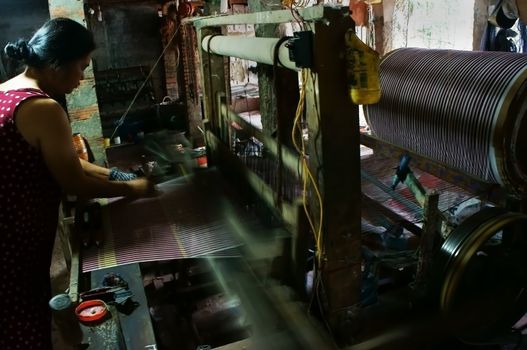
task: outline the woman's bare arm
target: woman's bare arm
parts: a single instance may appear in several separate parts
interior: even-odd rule
[[[110,169],[96,165],[82,159],[80,159],[81,165],[84,172],[89,176],[91,176],[103,179],[108,179],[110,173]]]
[[[123,182],[110,181],[99,176],[88,176],[82,166],[71,140],[72,131],[64,111],[55,100],[43,98],[34,98],[22,104],[17,111],[16,120],[18,128],[24,138],[31,144],[40,150],[48,168],[56,180],[67,193],[88,197],[142,196],[151,194],[155,191],[153,184],[145,179],[140,179]]]

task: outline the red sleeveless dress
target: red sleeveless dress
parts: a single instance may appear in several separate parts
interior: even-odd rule
[[[18,131],[15,122],[17,106],[27,100],[33,98],[50,98],[44,92],[34,89],[19,89],[21,90],[0,91],[0,280],[0,349],[51,349],[51,314],[48,304],[50,297],[50,282],[49,271],[53,246],[57,225],[60,196],[60,188],[49,172],[39,151],[28,143]]]

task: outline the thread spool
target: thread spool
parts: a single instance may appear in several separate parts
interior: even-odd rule
[[[88,161],[89,158],[87,148],[83,138],[81,134],[80,133],[76,133],[74,134],[73,135],[73,141],[74,147],[79,157],[80,158],[84,160]]]
[[[524,137],[527,131],[527,55],[507,52],[475,52],[455,50],[437,50],[414,48],[401,48],[393,51],[383,58],[380,67],[383,96],[378,104],[368,106],[365,114],[373,135],[385,141],[404,148],[490,183],[497,183],[515,193],[527,193],[527,143]]]

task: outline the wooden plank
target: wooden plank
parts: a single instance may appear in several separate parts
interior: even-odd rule
[[[194,18],[188,18],[182,21],[184,23],[190,22],[198,29],[207,27],[242,24],[268,24],[277,23],[296,22],[297,19],[291,10],[280,10],[276,11],[267,11],[225,16],[225,15],[214,16]],[[307,8],[298,9],[298,16],[307,21],[319,20],[323,18],[324,10],[323,6],[315,6]]]
[[[363,210],[369,209],[376,213],[380,214],[394,224],[399,224],[406,229],[415,235],[420,236],[423,230],[418,226],[410,222],[384,206],[363,193],[362,196]]]
[[[57,233],[61,246],[64,257],[68,271],[70,271],[71,267],[71,253],[70,232],[70,226],[73,222],[74,218],[70,217],[65,218],[63,212],[63,208],[62,203],[59,209],[59,216],[57,228]]]
[[[426,200],[426,190],[424,189],[419,181],[411,171],[407,174],[407,176],[404,182],[405,184],[412,193],[417,201],[421,207],[424,207]]]
[[[78,238],[78,235],[69,235],[70,244],[71,248],[71,253],[70,274],[69,289],[68,293],[73,304],[78,303],[79,299],[79,281],[81,272],[80,261],[80,245],[81,243]]]

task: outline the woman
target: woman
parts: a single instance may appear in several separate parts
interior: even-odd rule
[[[79,159],[72,143],[72,132],[65,111],[52,97],[71,93],[83,78],[83,72],[90,62],[90,56],[95,47],[92,35],[83,25],[69,19],[58,18],[46,22],[28,42],[22,40],[7,44],[4,50],[8,57],[22,61],[27,66],[24,72],[0,85],[0,198],[0,275],[3,280],[0,284],[0,349],[51,349],[51,326],[48,302],[50,295],[49,269],[57,222],[61,191],[86,197],[139,196],[150,195],[153,191],[153,185],[146,178],[123,182],[111,181],[104,177],[110,171]]]

